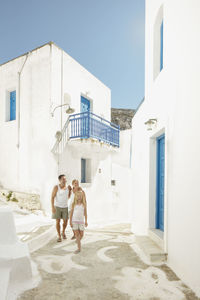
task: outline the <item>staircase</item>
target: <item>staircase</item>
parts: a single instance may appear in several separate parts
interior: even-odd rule
[[[136,236],[135,239],[136,242],[139,247],[148,259],[153,263],[162,263],[167,261],[167,253],[155,243],[152,239],[147,236]]]
[[[57,154],[62,153],[69,139],[69,125],[68,127],[70,120],[69,116],[67,120],[65,123],[61,132],[56,132],[60,134],[56,136],[57,139],[51,151],[52,151],[52,153],[56,155]]]

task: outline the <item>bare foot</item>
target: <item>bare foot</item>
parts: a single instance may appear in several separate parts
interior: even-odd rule
[[[75,235],[73,236],[72,236],[71,240],[75,239]]]
[[[77,254],[82,250],[76,249],[78,250],[74,251],[75,254]]]
[[[67,234],[63,233],[62,234],[63,239],[67,239],[66,235]]]
[[[61,242],[62,240],[60,236],[57,238],[57,242]]]

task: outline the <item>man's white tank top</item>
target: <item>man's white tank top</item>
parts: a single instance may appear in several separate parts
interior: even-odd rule
[[[64,208],[68,207],[68,195],[69,191],[67,186],[66,189],[61,189],[59,185],[58,186],[58,190],[56,194],[55,201],[55,206],[62,208]]]

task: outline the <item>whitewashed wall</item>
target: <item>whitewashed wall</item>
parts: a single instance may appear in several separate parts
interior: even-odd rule
[[[119,164],[124,167],[130,168],[131,167],[131,163],[132,155],[131,157],[132,147],[132,129],[129,129],[125,130],[121,130],[120,133],[120,149],[112,154],[112,162],[118,164]]]
[[[44,207],[49,207],[49,194],[53,186],[57,181],[57,176],[60,171],[51,150],[55,142],[55,135],[56,131],[61,129],[67,119],[67,115],[63,111],[61,119],[61,109],[56,109],[54,118],[51,117],[50,112],[57,104],[63,104],[65,99],[64,96],[67,93],[70,97],[71,106],[75,108],[75,113],[80,112],[80,95],[88,93],[89,98],[93,101],[93,111],[109,120],[110,116],[111,94],[109,89],[85,69],[62,50],[53,44],[48,44],[38,49],[30,52],[21,74],[20,95],[20,108],[21,112],[20,133],[20,145],[18,149],[17,145],[17,141],[19,86],[18,73],[21,69],[26,59],[26,55],[20,57],[5,64],[0,67],[0,95],[2,111],[0,116],[1,152],[0,158],[1,162],[0,179],[3,186],[9,189],[20,190],[30,192],[40,192],[42,201]],[[17,96],[17,121],[5,122],[5,104],[6,92],[16,88]]]
[[[20,87],[20,132],[19,147],[17,147],[18,141],[19,83],[18,75],[27,57],[23,56],[7,63],[0,67],[0,98],[1,102],[0,127],[0,133],[1,137],[0,142],[1,153],[0,157],[1,161],[0,179],[3,186],[13,190],[32,192],[39,192],[45,185],[48,180],[47,175],[48,161],[51,157],[49,150],[50,141],[54,138],[54,131],[52,127],[52,123],[49,112],[50,100],[50,60],[49,51],[50,47],[48,45],[30,53],[25,64],[21,74]],[[5,95],[6,91],[11,89],[16,89],[17,106],[17,110],[16,114],[17,120],[9,122],[5,122]],[[56,164],[52,162],[51,166],[48,170],[50,176],[55,173]]]
[[[200,159],[198,155],[200,148],[199,132],[200,122],[199,116],[200,112],[200,91],[199,87],[200,69],[200,59],[199,55],[200,45],[198,37],[200,33],[200,23],[199,18],[200,4],[197,0],[187,1],[169,0],[164,2],[163,10],[164,22],[164,67],[160,74],[154,79],[156,67],[153,60],[154,38],[154,24],[158,15],[162,10],[161,6],[164,1],[154,0],[146,0],[146,46],[145,55],[146,59],[145,86],[145,100],[133,119],[133,185],[133,217],[132,230],[138,234],[147,234],[149,228],[155,228],[155,160],[156,154],[155,137],[165,132],[166,141],[165,158],[165,218],[164,247],[168,254],[168,263],[179,276],[200,296],[200,262],[199,258],[200,248],[200,224],[199,213],[200,209],[198,179],[200,175]],[[150,118],[158,118],[157,128],[147,133],[144,123]]]
[[[116,221],[118,216],[126,220],[125,213],[119,215],[119,207],[116,213],[112,206],[116,204],[116,193],[112,191],[111,178],[118,176],[112,167],[112,161],[125,167],[130,163],[130,151],[127,159],[126,146],[130,149],[130,131],[126,133],[127,137],[121,133],[121,138],[123,146],[116,154],[114,149],[89,142],[84,144],[74,141],[68,143],[63,153],[59,155],[59,159],[50,152],[56,140],[55,132],[62,129],[67,119],[66,108],[56,110],[53,119],[49,113],[55,106],[67,102],[75,109],[75,113],[80,113],[80,101],[81,95],[87,96],[92,101],[92,111],[110,121],[111,92],[108,88],[60,48],[53,44],[48,44],[29,53],[21,75],[21,85],[20,102],[21,112],[20,135],[20,146],[17,148],[17,131],[18,121],[5,122],[5,95],[7,90],[16,89],[17,93],[17,108],[19,97],[18,74],[27,56],[23,56],[7,63],[0,67],[0,101],[2,110],[0,116],[0,182],[6,188],[11,190],[37,193],[41,194],[42,207],[49,212],[51,208],[50,203],[50,198],[53,186],[57,183],[57,176],[62,173],[66,174],[68,183],[71,184],[72,179],[81,179],[81,158],[91,159],[91,183],[82,184],[87,194],[89,218],[89,222],[103,222]]]
[[[109,221],[109,219],[113,219],[112,210],[111,174],[111,150],[106,146],[104,150],[100,145],[94,145],[90,142],[86,143],[81,143],[76,141],[72,141],[67,146],[64,152],[59,157],[60,163],[58,169],[58,173],[62,173],[66,174],[69,184],[74,178],[78,179],[85,191],[87,196],[88,208],[88,220],[93,223],[98,222]],[[65,103],[65,95],[68,94],[68,103],[75,109],[75,113],[80,113],[80,101],[81,95],[86,96],[91,102],[92,111],[96,114],[110,121],[111,95],[110,89],[108,88],[72,58],[62,50],[53,45],[52,50],[52,99],[59,99],[60,103]],[[90,159],[91,161],[91,183],[83,184],[81,182],[81,158]],[[67,117],[63,108],[62,121],[58,126],[63,126],[67,119]],[[60,117],[61,112],[58,109],[55,114],[55,119]],[[61,76],[57,77],[58,69]],[[58,131],[62,127],[58,127]]]

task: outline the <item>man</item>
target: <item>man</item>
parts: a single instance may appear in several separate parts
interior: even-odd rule
[[[72,189],[70,185],[66,186],[66,181],[67,183],[66,177],[63,173],[62,175],[59,175],[58,180],[59,180],[59,184],[54,187],[52,193],[51,199],[52,211],[52,218],[57,220],[56,221],[56,227],[58,235],[57,243],[62,241],[61,237],[60,226],[60,220],[63,219],[63,228],[62,235],[63,239],[66,239],[65,228],[66,230],[68,219],[68,199],[70,198]]]

